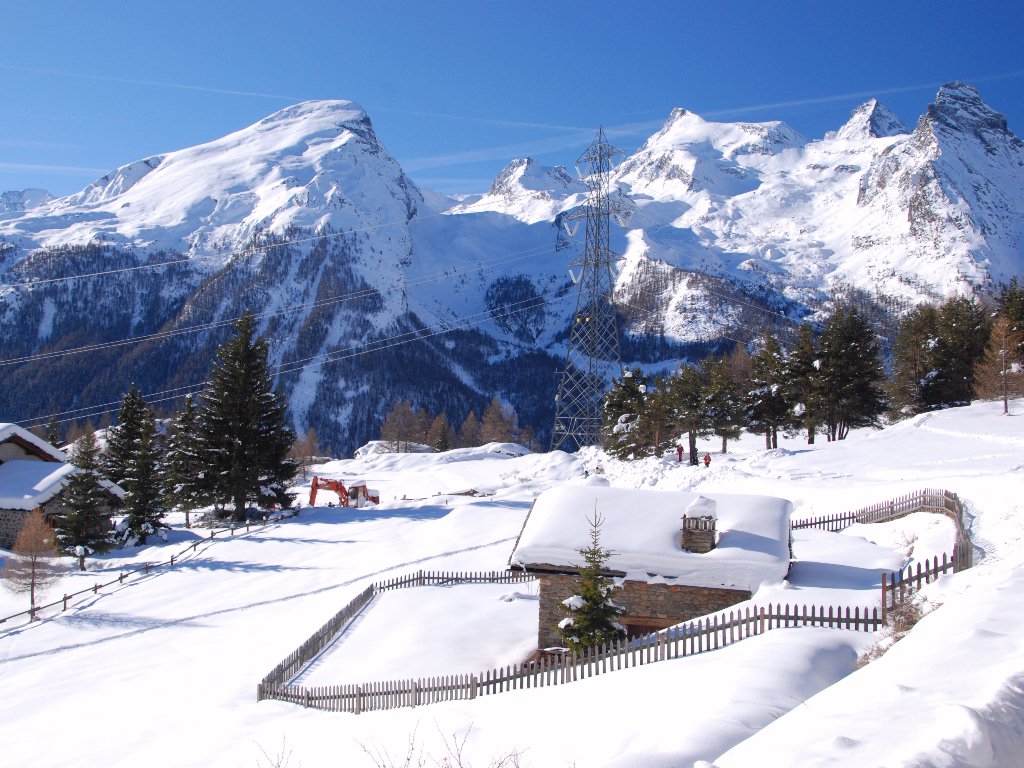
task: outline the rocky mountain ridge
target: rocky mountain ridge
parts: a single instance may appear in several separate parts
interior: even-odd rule
[[[115,401],[131,381],[169,401],[201,382],[226,320],[257,308],[298,429],[314,426],[327,444],[344,453],[373,436],[390,405],[402,398],[457,421],[496,395],[510,402],[544,437],[575,295],[567,269],[575,247],[558,224],[562,215],[585,201],[585,186],[563,168],[545,168],[527,157],[510,162],[485,195],[456,199],[420,191],[381,145],[364,110],[349,101],[300,103],[214,142],[129,163],[67,198],[5,196],[0,215],[0,362],[10,366],[0,396],[5,418],[20,420]],[[681,108],[613,173],[616,194],[630,197],[635,211],[626,229],[614,231],[612,246],[623,255],[615,295],[624,326],[625,362],[663,368],[753,336],[766,325],[784,329],[825,309],[836,294],[905,307],[926,298],[984,291],[1024,267],[1024,145],[972,86],[955,82],[943,87],[912,132],[875,99],[855,108],[844,127],[811,141],[782,123],[716,123]],[[104,345],[90,353],[37,357],[87,344]]]

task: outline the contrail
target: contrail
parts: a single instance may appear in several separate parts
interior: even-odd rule
[[[86,175],[103,174],[111,172],[109,168],[96,168],[66,165],[32,164],[4,162],[0,162],[0,170],[19,171],[27,171],[57,173],[61,173],[75,175]]]
[[[300,98],[286,95],[218,88],[195,85],[142,80],[128,78],[34,68],[12,65],[0,64],[0,68],[8,70],[63,77],[69,77],[83,79],[167,88],[231,95],[245,96],[294,102],[304,101]]]

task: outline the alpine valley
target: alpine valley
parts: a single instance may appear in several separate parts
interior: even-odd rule
[[[298,103],[217,141],[125,164],[70,197],[54,198],[38,189],[0,193],[0,415],[30,424],[51,414],[90,415],[115,406],[131,381],[158,407],[177,408],[182,394],[201,388],[216,347],[246,308],[257,312],[297,432],[313,426],[323,446],[340,455],[377,436],[383,416],[402,399],[458,424],[471,408],[479,414],[494,395],[509,403],[545,444],[554,414],[554,395],[577,296],[568,267],[584,236],[569,237],[560,219],[586,200],[586,186],[563,168],[543,168],[530,158],[512,160],[484,195],[450,197],[418,188],[378,140],[366,111],[348,100]],[[981,295],[1024,270],[1024,145],[971,85],[958,82],[943,86],[912,130],[874,99],[854,109],[848,122],[820,139],[803,138],[783,123],[716,123],[679,108],[638,151],[623,158],[610,180],[616,195],[628,199],[633,214],[622,229],[613,226],[613,246],[620,255],[615,294],[624,364],[663,370],[775,328],[784,335],[803,319],[816,320],[840,299],[869,307],[883,334],[894,318],[919,302],[958,294]]]

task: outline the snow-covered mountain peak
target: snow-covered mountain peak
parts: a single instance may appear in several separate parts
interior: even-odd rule
[[[845,140],[857,140],[861,139],[891,137],[910,133],[910,129],[891,111],[875,99],[871,99],[853,110],[847,123],[834,134],[835,138]]]
[[[577,197],[586,194],[586,185],[571,176],[563,166],[548,167],[540,165],[531,157],[514,159],[497,174],[487,194],[471,202],[454,206],[450,212],[455,214],[493,212],[508,214],[528,224],[551,219],[568,205],[578,202]]]
[[[1010,132],[1005,116],[997,112],[987,105],[975,87],[964,82],[956,81],[942,86],[938,92],[935,101],[930,105],[924,118],[933,123],[958,131],[968,131],[976,134],[989,133],[1005,134]]]
[[[774,154],[784,149],[805,144],[806,140],[782,121],[773,121],[758,123],[721,123],[709,121],[690,111],[678,107],[673,109],[661,130],[652,136],[641,150],[677,149],[689,146],[708,145],[718,150],[724,157],[731,158],[746,154],[765,155]]]
[[[307,101],[278,111],[250,126],[208,143],[132,162],[97,180],[80,192],[39,207],[0,226],[0,234],[22,237],[39,246],[97,239],[143,247],[163,247],[196,252],[214,244],[218,246],[243,243],[256,231],[280,232],[291,226],[344,228],[410,218],[423,202],[419,192],[381,145],[364,110],[349,100]]]
[[[0,214],[18,212],[30,210],[53,200],[53,196],[46,190],[35,188],[29,188],[22,190],[13,190],[0,193]]]

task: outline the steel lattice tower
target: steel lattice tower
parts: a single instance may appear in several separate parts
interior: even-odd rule
[[[586,221],[584,252],[569,265],[581,269],[578,277],[569,269],[578,286],[578,298],[569,338],[564,369],[556,400],[556,410],[550,450],[562,449],[572,452],[584,446],[599,444],[604,392],[611,377],[622,375],[615,309],[612,299],[614,280],[612,266],[620,257],[610,249],[610,218],[614,215],[618,218],[627,212],[623,205],[609,198],[609,186],[614,157],[623,153],[608,142],[601,127],[594,140],[577,162],[577,169],[589,188],[589,196],[585,204],[562,219],[570,235],[574,234],[580,218]]]

